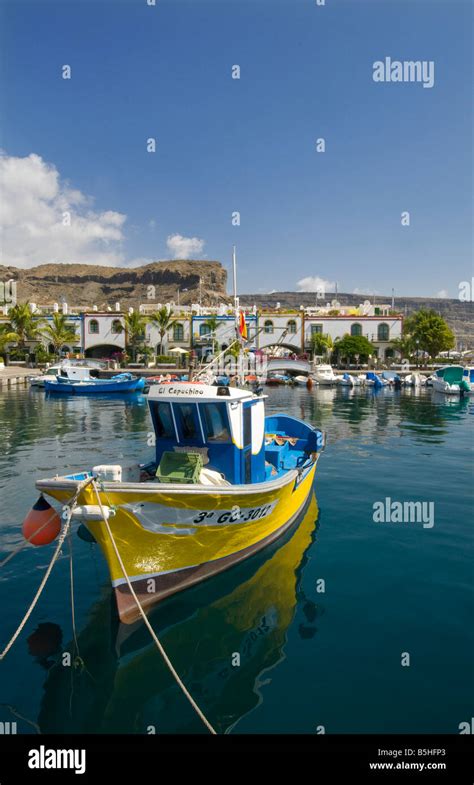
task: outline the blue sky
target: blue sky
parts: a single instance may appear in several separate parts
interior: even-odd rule
[[[296,290],[301,279],[316,277],[338,284],[339,290],[422,295],[457,295],[459,282],[472,276],[472,108],[470,3],[453,0],[329,0],[321,7],[313,0],[157,0],[154,8],[142,0],[4,2],[2,6],[1,147],[11,164],[6,179],[9,210],[3,264],[28,264],[60,260],[128,264],[172,257],[176,249],[229,264],[234,242],[238,250],[240,291]],[[419,83],[375,83],[372,78],[373,62],[385,59],[435,61],[435,85],[429,90]],[[76,229],[68,235],[51,228],[51,217],[67,202]],[[39,155],[28,169],[13,160]],[[156,154],[145,151],[148,137],[157,138]],[[326,153],[315,152],[316,138],[325,137]],[[233,64],[241,65],[241,80],[230,78]],[[241,226],[231,226],[231,212],[241,212]],[[61,78],[64,63],[72,67],[71,80]],[[410,227],[401,225],[401,212],[410,211]],[[49,188],[54,173],[56,192]]]

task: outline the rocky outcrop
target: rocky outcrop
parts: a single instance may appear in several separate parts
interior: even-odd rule
[[[120,302],[121,307],[137,306],[148,301],[165,303],[179,298],[182,304],[197,302],[201,293],[203,304],[210,304],[229,299],[226,293],[227,273],[219,261],[176,260],[172,261],[161,261],[134,268],[107,267],[79,264],[46,264],[27,269],[0,266],[0,281],[14,279],[17,283],[17,298],[19,302],[34,302],[43,306],[64,300],[73,306],[91,307],[96,304],[99,309],[113,306],[115,302]]]

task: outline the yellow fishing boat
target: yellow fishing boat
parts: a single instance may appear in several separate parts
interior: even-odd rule
[[[316,635],[315,620],[321,610],[304,594],[302,583],[306,552],[310,546],[317,526],[318,508],[313,490],[303,511],[287,534],[252,560],[171,602],[153,614],[151,622],[165,649],[184,680],[200,698],[201,705],[219,733],[227,733],[234,729],[239,720],[257,707],[261,701],[261,684],[269,681],[270,671],[284,660],[288,633],[299,605],[298,623],[293,627],[307,638]],[[71,673],[63,666],[61,657],[48,671],[43,691],[38,721],[41,733],[145,733],[151,724],[162,733],[190,733],[200,729],[192,715],[183,710],[183,703],[143,624],[121,625],[110,611],[110,597],[106,591],[90,610],[87,623],[77,637],[77,651],[73,639],[65,648],[74,660],[78,649],[86,666]],[[233,667],[230,660],[239,652],[243,667]]]
[[[116,597],[120,619],[128,624],[139,617],[138,601],[145,610],[162,599],[220,572],[245,559],[274,541],[288,529],[303,509],[312,490],[318,455],[324,445],[324,434],[309,424],[285,414],[265,415],[265,397],[249,390],[191,382],[153,385],[148,396],[156,449],[154,460],[148,463],[131,465],[115,464],[96,466],[76,474],[40,480],[36,484],[41,492],[64,504],[76,493],[76,505],[68,511],[72,518],[81,521],[101,548],[107,561]],[[37,515],[45,516],[48,512],[40,502]]]

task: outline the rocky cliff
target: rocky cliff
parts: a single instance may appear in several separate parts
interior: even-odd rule
[[[17,298],[19,302],[34,302],[45,306],[64,300],[72,306],[91,307],[96,304],[101,309],[120,301],[121,307],[136,306],[140,303],[177,301],[179,292],[179,300],[183,305],[198,301],[201,294],[203,304],[209,304],[228,299],[226,293],[227,273],[219,261],[176,260],[155,262],[141,267],[131,268],[106,267],[80,264],[47,264],[27,269],[0,266],[0,282],[14,279],[17,283]]]

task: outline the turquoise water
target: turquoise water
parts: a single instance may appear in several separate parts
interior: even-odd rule
[[[472,701],[473,610],[472,597],[472,429],[474,401],[445,399],[430,392],[280,389],[269,390],[268,411],[283,411],[306,419],[327,431],[327,447],[319,462],[314,497],[301,521],[279,544],[230,571],[165,602],[150,619],[192,694],[220,733],[315,732],[322,726],[327,733],[401,732],[458,732],[459,723],[470,720]],[[206,732],[165,669],[144,628],[118,625],[105,564],[97,548],[73,534],[76,629],[81,660],[73,667],[61,664],[61,652],[71,651],[72,630],[68,547],[64,549],[43,595],[19,639],[0,666],[0,721],[17,721],[18,732]],[[37,497],[35,479],[103,463],[146,458],[151,453],[145,442],[150,428],[146,399],[47,399],[41,391],[18,389],[0,393],[0,549],[2,557],[21,541],[21,521]],[[27,548],[0,570],[1,648],[7,642],[33,597],[52,552],[50,548]],[[374,523],[373,504],[388,499],[434,503],[432,522]],[[240,667],[231,666],[234,652],[241,654]]]

